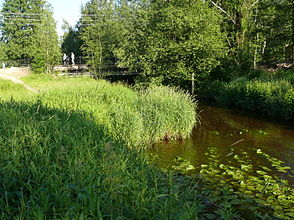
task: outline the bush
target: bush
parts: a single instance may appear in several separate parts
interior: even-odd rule
[[[249,111],[253,111],[265,115],[273,117],[281,118],[287,120],[294,120],[293,113],[293,87],[291,83],[287,80],[281,79],[272,79],[267,81],[264,77],[259,80],[249,80],[245,77],[241,77],[227,83],[218,81],[213,82],[204,89],[205,92],[200,93],[202,98],[208,98],[213,99],[218,103],[222,105],[229,106]]]
[[[201,88],[198,92],[199,97],[200,97],[207,100],[214,100],[217,96],[218,98],[220,93],[224,88],[225,83],[221,81],[217,80],[213,81],[206,81],[202,83]]]

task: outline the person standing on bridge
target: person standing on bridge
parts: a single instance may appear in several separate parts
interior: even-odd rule
[[[73,52],[71,52],[71,57],[72,65],[75,65],[75,56]]]
[[[64,52],[63,57],[63,65],[66,65],[67,56]]]

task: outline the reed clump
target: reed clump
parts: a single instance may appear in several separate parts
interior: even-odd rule
[[[180,138],[184,138],[188,137],[191,133],[193,126],[199,122],[197,114],[195,114],[195,110],[197,107],[197,103],[193,101],[190,95],[186,93],[181,92],[169,87],[156,87],[154,86],[139,92],[137,107],[143,119],[144,128],[145,132],[144,133],[148,135],[147,139],[151,142],[155,142],[159,141],[163,138],[165,139]]]
[[[101,80],[98,84],[89,84],[85,86],[66,89],[56,89],[41,95],[43,103],[50,107],[56,107],[66,109],[79,110],[83,110],[94,116],[97,123],[104,126],[114,139],[118,140],[131,147],[146,147],[148,144],[165,139],[181,138],[185,138],[191,133],[193,126],[197,123],[196,109],[197,105],[189,95],[171,88],[165,87],[153,87],[139,91],[133,90],[123,85],[118,84],[114,85]]]

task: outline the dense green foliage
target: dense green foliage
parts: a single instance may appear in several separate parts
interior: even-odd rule
[[[34,32],[37,28],[37,21],[42,19],[41,8],[45,6],[45,2],[42,0],[35,0],[27,2],[19,0],[20,1],[6,0],[3,4],[2,11],[3,17],[1,23],[2,41],[8,44],[6,50],[7,56],[11,59],[25,59],[31,57],[31,50]],[[24,13],[23,15],[20,13]]]
[[[256,42],[258,50],[258,54],[257,61],[262,63],[269,64],[285,61],[285,46],[287,45],[294,44],[294,5],[293,1],[289,0],[283,0],[281,1],[260,1],[258,8],[256,31]],[[294,59],[294,53],[292,50],[292,62]],[[286,60],[287,62],[291,61],[291,60]]]
[[[214,79],[222,78],[227,79],[235,75],[246,74],[248,69],[256,68],[260,65],[274,65],[279,62],[289,61],[293,58],[294,20],[294,3],[290,0],[259,1],[253,0],[236,0],[232,1],[214,0],[207,1],[173,0],[168,1],[162,0],[130,0],[117,1],[113,0],[90,0],[81,8],[81,17],[75,28],[67,27],[62,44],[62,51],[68,55],[72,52],[77,56],[84,55],[82,61],[86,61],[95,73],[99,73],[106,68],[121,68],[136,71],[142,74],[141,80],[152,82],[177,85],[187,89],[190,85],[189,81],[203,82],[211,71]],[[1,27],[1,38],[0,60],[12,60],[27,59],[32,65],[35,72],[48,72],[50,66],[58,63],[61,59],[58,49],[58,41],[50,8],[44,0],[17,1],[5,0],[2,8]]]
[[[256,78],[252,79],[245,77],[238,78],[229,82],[216,81],[207,83],[208,84],[203,85],[203,89],[200,93],[201,98],[212,99],[220,104],[245,110],[254,111],[269,116],[289,120],[294,120],[294,102],[293,73],[289,72],[280,72],[271,75],[267,73]]]
[[[4,42],[0,42],[0,61],[1,63],[6,61],[7,60],[6,51],[5,52],[6,48],[6,44]]]
[[[294,3],[290,0],[275,1],[269,0],[264,1],[248,0],[237,0],[233,1],[215,0],[211,0],[212,6],[218,8],[220,12],[224,15],[222,30],[226,37],[229,48],[229,55],[223,61],[222,66],[225,70],[223,71],[232,71],[231,67],[237,68],[236,74],[251,68],[256,68],[258,63],[266,65],[273,65],[279,62],[285,62],[285,57],[284,50],[285,46],[293,43],[294,35],[293,23]]]
[[[107,1],[90,0],[82,9],[82,15],[78,25],[81,37],[83,41],[81,48],[84,53],[86,57],[87,62],[93,69],[95,73],[99,73],[101,68],[101,67],[114,65],[117,59],[114,53],[119,44],[122,39],[122,34],[124,31],[124,20],[123,15],[121,12],[121,8],[128,2],[124,1],[117,2],[113,0]]]
[[[82,11],[82,17],[78,25],[80,29],[83,42],[82,48],[87,58],[89,64],[94,68],[95,72],[99,72],[99,68],[104,65],[116,65],[119,67],[142,73],[144,76],[161,83],[168,84],[183,85],[192,80],[192,75],[195,74],[195,80],[202,79],[209,73],[209,71],[219,64],[218,58],[225,56],[225,51],[224,38],[220,31],[220,15],[208,7],[206,3],[202,1],[152,1],[132,2],[102,1],[92,0],[87,3]]]
[[[228,80],[235,76],[246,75],[249,69],[256,68],[260,65],[274,65],[279,62],[285,62],[285,47],[293,42],[293,12],[294,4],[291,0],[275,1],[263,1],[247,0],[225,1],[220,0],[210,1],[180,1],[176,0],[168,1],[160,0],[152,1],[148,0],[136,1],[103,1],[91,0],[82,8],[82,17],[78,24],[78,31],[83,40],[81,48],[86,56],[89,64],[93,67],[96,73],[105,66],[113,65],[141,73],[139,81],[151,82],[176,85],[190,90],[191,82],[195,80],[197,85],[210,76],[214,79],[223,79]],[[294,56],[288,53],[288,57]]]
[[[77,31],[70,27],[65,33],[63,37],[63,42],[61,46],[62,51],[63,53],[68,55],[68,57],[71,53],[72,52],[74,53],[76,57],[80,57],[82,55],[81,50],[80,48],[82,44],[80,39],[79,34]]]
[[[65,21],[62,27],[62,28],[64,32],[62,40],[61,49],[63,54],[70,55],[72,51],[74,53],[76,57],[81,57],[82,55],[81,47],[82,45],[82,40],[80,39],[80,35],[78,30],[75,30],[75,28],[71,27],[69,23]]]
[[[19,1],[5,0],[1,11],[2,15],[0,24],[1,34],[1,41],[4,45],[4,51],[8,61],[18,60],[20,63],[25,62],[32,63],[33,70],[38,73],[50,71],[50,66],[55,65],[60,59],[58,36],[57,35],[55,22],[52,15],[52,10],[45,0],[32,0],[28,1],[18,0]]]
[[[197,80],[205,78],[211,70],[218,65],[218,59],[225,56],[224,41],[220,29],[220,17],[216,12],[212,10],[202,1],[162,1],[152,1],[146,6],[139,8],[127,33],[120,49],[118,52],[119,65],[141,72],[145,75],[165,84],[169,84],[184,85],[185,82],[192,80],[192,75],[195,74],[195,79]]]
[[[53,18],[52,12],[48,11],[43,13],[45,17],[38,25],[35,35],[36,36],[33,40],[31,55],[32,57],[32,70],[36,73],[42,74],[43,73],[47,73],[51,71],[52,66],[58,64],[61,56],[59,46],[58,36],[56,30],[56,26],[55,22]]]

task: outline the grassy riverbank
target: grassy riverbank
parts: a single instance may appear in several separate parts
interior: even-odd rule
[[[237,78],[229,82],[215,81],[205,84],[200,92],[200,97],[206,99],[211,99],[217,102],[218,104],[259,113],[263,115],[282,119],[292,121],[294,120],[294,73],[289,71],[290,72],[265,73],[261,74],[257,77],[251,76]]]
[[[196,121],[195,114],[196,106],[188,95],[165,87],[155,87],[145,90],[138,91],[132,90],[122,85],[113,85],[103,81],[97,81],[86,79],[77,79],[64,82],[44,93],[36,95],[22,93],[22,99],[31,101],[2,101],[0,105],[0,143],[1,149],[0,160],[1,172],[0,176],[1,186],[0,215],[2,219],[14,218],[27,219],[61,218],[66,219],[113,218],[159,218],[163,219],[179,216],[190,219],[199,214],[197,200],[188,198],[188,182],[183,181],[177,184],[174,177],[162,173],[148,164],[146,155],[139,150],[131,150],[145,147],[150,143],[161,139],[185,137],[189,135]],[[1,90],[1,94],[9,97],[8,90]],[[46,90],[40,82],[39,89]],[[183,185],[181,190],[176,188]]]
[[[173,184],[173,180],[149,166],[143,153],[131,150],[114,140],[103,125],[97,123],[91,115],[84,111],[78,111],[46,107],[39,102],[30,104],[24,103],[9,102],[0,104],[1,130],[1,173],[0,177],[1,185],[0,215],[2,219],[16,218],[23,219],[52,219],[56,218],[71,219],[110,218],[122,217],[129,218],[141,218],[142,216],[150,218],[169,218],[174,215],[192,216],[197,214],[192,211],[187,199],[187,190],[177,190]],[[180,198],[187,200],[183,203],[178,197],[181,192]]]
[[[95,121],[99,125],[103,126],[112,138],[130,147],[146,147],[146,145],[165,139],[185,138],[189,136],[194,126],[198,121],[196,111],[197,105],[188,94],[169,87],[150,87],[146,89],[133,89],[121,84],[112,84],[102,80],[97,81],[88,77],[72,78],[56,77],[48,75],[31,75],[21,79],[28,85],[39,91],[39,93],[28,92],[22,85],[15,84],[7,80],[0,81],[0,98],[5,101],[25,101],[29,103],[34,103],[37,101],[48,107],[69,111],[83,111],[90,115]]]
[[[197,107],[188,94],[166,87],[152,87],[147,89],[135,90],[119,84],[111,84],[105,81],[96,81],[89,78],[78,78],[72,79],[47,76],[36,77],[32,76],[23,79],[26,83],[40,90],[39,94],[21,92],[24,88],[20,88],[16,101],[10,97],[13,85],[9,84],[10,89],[2,90],[0,94],[6,97],[0,104],[0,173],[0,219],[117,219],[233,219],[248,216],[253,219],[263,216],[272,216],[273,210],[265,208],[253,199],[239,194],[224,186],[214,188],[215,183],[209,181],[209,178],[199,176],[189,177],[175,172],[161,171],[152,165],[151,159],[142,149],[153,143],[163,139],[184,138],[188,136],[198,119],[194,114]]]

